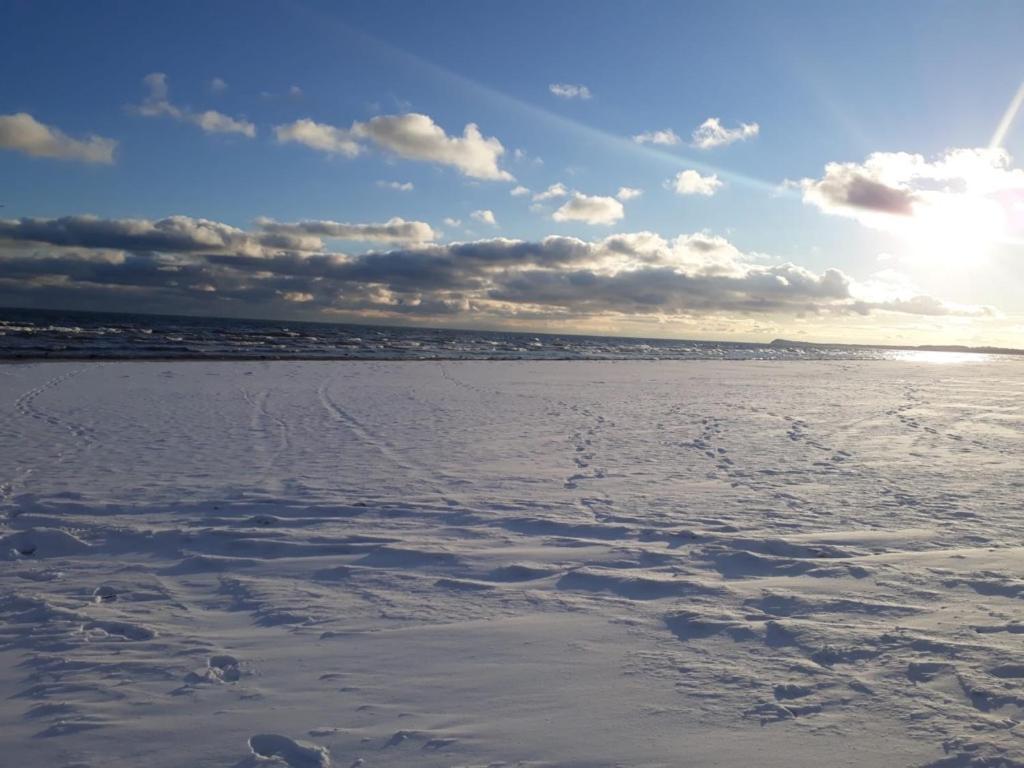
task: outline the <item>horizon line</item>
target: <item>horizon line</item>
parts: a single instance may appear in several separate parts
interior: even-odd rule
[[[563,336],[677,343],[721,344],[769,347],[785,344],[801,346],[901,350],[966,352],[980,354],[1024,355],[1024,348],[1006,347],[988,344],[976,345],[954,344],[894,344],[867,342],[840,342],[801,340],[777,337],[769,341],[731,340],[672,337],[633,336],[628,335],[568,332],[441,326],[379,322],[340,321],[327,319],[311,320],[290,318],[286,319],[263,317],[178,313],[114,311],[0,305],[0,313],[15,312],[38,312],[72,314],[218,320],[242,322],[316,324],[337,326],[380,327],[414,331],[443,331],[465,333],[484,333],[558,337]],[[20,360],[41,360],[44,358],[16,358]],[[9,359],[0,354],[0,362]]]

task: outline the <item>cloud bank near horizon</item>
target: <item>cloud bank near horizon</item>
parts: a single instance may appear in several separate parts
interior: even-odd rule
[[[356,315],[371,318],[481,322],[630,319],[662,322],[707,317],[771,317],[846,316],[885,312],[919,316],[996,316],[993,307],[952,305],[932,296],[907,293],[868,297],[850,277],[834,267],[815,271],[790,263],[765,264],[763,257],[744,253],[724,238],[705,233],[684,234],[669,240],[651,232],[622,233],[591,240],[555,235],[532,241],[497,237],[464,242],[436,243],[437,234],[428,223],[393,218],[383,223],[346,223],[312,220],[288,223],[258,218],[249,231],[211,220],[177,216],[156,220],[73,217],[0,220],[0,296],[20,296],[37,305],[46,300],[69,302],[86,297],[113,305],[215,309],[227,306],[277,311],[300,304],[305,313]],[[391,244],[391,248],[347,253],[326,250],[325,240]]]

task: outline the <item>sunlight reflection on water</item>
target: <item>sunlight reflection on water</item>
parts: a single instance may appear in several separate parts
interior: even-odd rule
[[[983,353],[927,350],[899,350],[892,353],[891,359],[899,361],[938,364],[956,364],[988,362],[992,359],[991,355]]]

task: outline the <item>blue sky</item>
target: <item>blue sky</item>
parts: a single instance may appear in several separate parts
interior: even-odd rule
[[[1024,76],[1018,53],[1024,6],[1014,2],[950,3],[406,2],[90,3],[8,2],[0,5],[0,68],[0,116],[28,115],[0,130],[0,217],[0,303],[308,317],[735,338],[796,334],[817,338],[1015,343],[1023,310],[1016,223],[992,223],[985,207],[1024,188],[1012,158],[1024,154],[1024,128],[1012,124],[998,148],[989,142]],[[218,245],[216,266],[198,247],[164,251],[123,238],[126,219],[156,224],[174,215],[253,232],[256,220],[369,224],[400,218],[429,225],[427,241],[337,238],[320,226],[287,233],[322,238],[315,248],[261,244],[260,258],[280,246],[304,263],[302,280],[290,266],[275,283],[229,259],[238,245]],[[424,115],[451,140],[471,124],[501,145],[489,179],[436,148],[401,149],[408,137],[379,138],[373,118]],[[549,236],[578,239],[589,253],[556,263],[544,254],[513,255],[443,285],[422,271],[425,253],[452,271],[450,242],[543,242]],[[281,137],[280,130],[302,120],[343,132],[358,148],[355,157]],[[110,143],[109,162],[27,139],[41,129],[83,143],[92,135]],[[369,252],[392,252],[393,280],[380,259],[341,275],[308,269],[325,253],[355,262]],[[694,146],[693,132],[711,117],[727,130],[756,125],[756,133],[708,148]],[[147,275],[143,283],[81,271],[80,261],[109,263],[115,251]],[[110,226],[104,234],[45,234],[45,223],[88,215]],[[863,179],[909,199],[907,210],[884,210],[858,197]],[[612,234],[657,234],[656,255],[610,243]],[[594,199],[601,221],[556,213],[577,194]],[[171,261],[197,283],[169,286],[153,282]],[[901,176],[895,153],[918,154],[926,165]],[[246,129],[212,130],[198,119],[213,112]],[[634,137],[670,129],[675,144],[639,143]],[[584,86],[589,98],[558,96],[551,85]],[[989,153],[943,164],[951,151],[974,149]],[[685,195],[674,188],[681,170],[697,174]],[[166,93],[158,98],[144,78],[160,72]],[[566,194],[535,201],[533,196],[558,183]],[[928,222],[953,220],[956,227],[933,236]],[[826,173],[828,163],[853,164],[840,178]],[[828,270],[841,272],[846,288],[829,287]],[[984,176],[983,190],[969,199],[960,193]],[[622,186],[643,194],[613,203]],[[491,211],[495,224],[473,218],[473,211]],[[426,282],[415,286],[410,261]]]

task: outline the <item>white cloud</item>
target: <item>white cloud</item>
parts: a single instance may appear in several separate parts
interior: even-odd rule
[[[568,194],[568,191],[564,184],[558,182],[549,186],[545,191],[535,194],[532,199],[537,202],[564,197]]]
[[[210,110],[198,113],[186,108],[179,107],[170,102],[166,75],[162,73],[151,73],[142,79],[149,90],[149,94],[142,103],[133,108],[137,113],[149,117],[167,116],[179,121],[192,123],[208,133],[237,133],[252,139],[256,134],[256,128],[254,124],[245,120],[236,119],[216,111]]]
[[[209,83],[209,90],[215,93],[223,93],[228,87],[227,81],[219,77],[213,77]]]
[[[494,213],[490,210],[485,209],[483,210],[479,210],[473,211],[470,215],[473,220],[493,226],[498,226]]]
[[[713,196],[723,185],[715,173],[704,177],[697,170],[682,170],[672,179],[665,184],[678,195],[694,195]]]
[[[310,119],[305,118],[286,125],[279,125],[274,128],[277,143],[298,143],[329,154],[339,154],[349,158],[354,157],[362,152],[363,148],[353,136],[350,131],[325,124],[317,123]]]
[[[189,119],[205,131],[209,133],[238,133],[251,138],[255,136],[255,125],[243,120],[238,120],[216,111],[208,110],[203,112],[189,115]]]
[[[570,199],[551,215],[554,220],[559,222],[580,221],[594,225],[610,225],[622,219],[624,215],[624,209],[621,202],[612,197],[600,196],[589,196],[575,191]]]
[[[621,186],[616,194],[617,199],[624,202],[638,197],[643,194],[643,190],[636,188]]]
[[[484,137],[475,123],[466,124],[462,137],[449,136],[427,115],[415,113],[378,116],[364,122],[356,122],[348,129],[317,123],[308,118],[275,127],[278,142],[297,142],[318,150],[353,157],[362,150],[361,141],[371,141],[381,148],[403,158],[451,166],[459,170],[465,176],[478,179],[512,181],[515,177],[498,167],[498,162],[505,149],[496,137]]]
[[[557,83],[549,84],[549,90],[552,94],[561,98],[587,100],[591,98],[592,94],[587,86],[579,84]]]
[[[871,153],[863,163],[828,163],[820,179],[806,179],[790,184],[802,190],[804,202],[827,213],[855,219],[863,225],[903,236],[917,250],[916,257],[932,260],[944,256],[958,259],[979,257],[988,247],[1002,240],[1019,238],[1024,232],[1024,223],[1020,214],[1020,201],[1024,196],[1024,170],[1013,167],[1010,155],[1001,148],[956,148],[929,160],[918,154],[882,152]]]
[[[759,125],[755,123],[742,123],[736,128],[730,129],[723,126],[719,118],[713,117],[708,119],[693,132],[692,141],[694,146],[701,149],[709,149],[756,137],[759,133]]]
[[[285,301],[299,303],[307,303],[312,301],[316,298],[312,293],[300,291],[278,291],[278,293]]]
[[[9,115],[0,115],[0,148],[19,151],[32,156],[74,160],[90,163],[107,164],[113,163],[113,155],[117,145],[115,140],[92,135],[82,139],[73,138],[54,127],[43,124],[27,113],[17,113]]]
[[[466,124],[462,137],[451,137],[426,114],[408,113],[402,115],[378,116],[364,123],[354,123],[352,130],[353,134],[370,139],[383,148],[407,159],[418,160],[452,166],[468,177],[489,180],[513,180],[512,175],[498,167],[498,160],[505,151],[500,141],[495,137],[484,138],[476,124]]]
[[[461,220],[455,218],[449,217],[443,218],[443,223],[447,226],[454,227],[458,227],[462,224]]]
[[[412,191],[414,188],[414,184],[410,182],[387,181],[381,180],[377,182],[377,186],[398,191]]]
[[[292,98],[298,98],[302,97],[303,93],[302,88],[297,85],[291,85],[288,90],[288,95]]]
[[[515,197],[529,195],[530,191],[526,186],[518,185],[510,190],[510,195]]]
[[[931,161],[918,154],[881,152],[871,153],[863,163],[828,163],[821,179],[804,179],[795,184],[803,191],[804,201],[825,211],[860,219],[866,223],[878,223],[878,216],[911,216],[941,202],[997,195],[1002,192],[1024,189],[1024,170],[1012,167],[1012,158],[1004,149],[963,148],[950,150]]]
[[[631,139],[638,144],[650,144],[672,146],[681,143],[681,138],[671,129],[650,131],[635,135]]]

